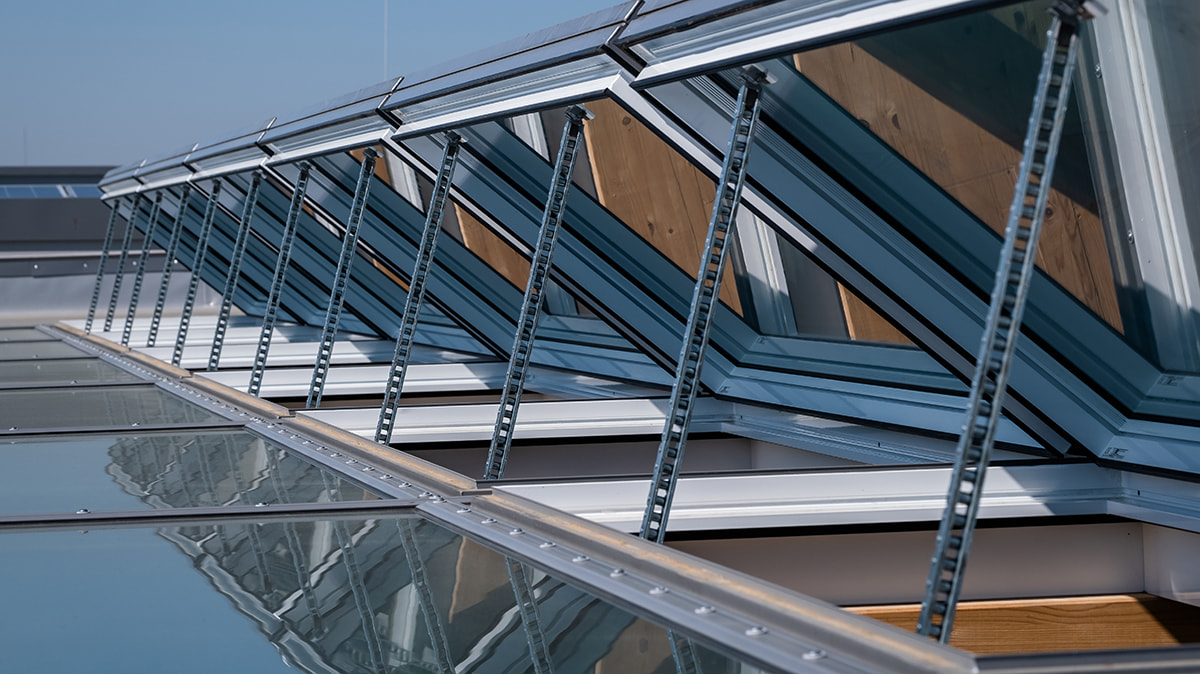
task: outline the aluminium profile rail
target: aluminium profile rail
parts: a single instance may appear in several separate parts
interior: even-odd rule
[[[752,66],[743,72],[728,144],[698,275],[694,289],[682,347],[640,534],[642,538],[662,543],[679,474],[696,397],[701,384],[700,374],[709,337],[714,305],[717,301],[733,223],[740,198],[761,103],[761,90],[766,81],[766,73]]]
[[[559,227],[562,221],[573,169],[578,153],[579,136],[583,128],[583,122],[595,116],[581,105],[574,105],[566,111],[566,121],[533,256],[505,381],[498,410],[484,475],[486,479],[494,480],[502,477],[511,445],[512,435],[529,365],[529,359],[545,294],[545,287],[551,267]]]
[[[450,187],[462,138],[456,133],[452,131],[446,133],[447,142],[429,206],[418,253],[415,260],[393,357],[375,434],[375,442],[385,444],[390,443],[399,399],[401,395],[419,315],[425,298],[425,289],[436,248],[445,203]]]
[[[189,282],[189,286],[182,311],[172,358],[172,366],[180,367],[186,339],[206,256],[221,188],[221,181],[218,177],[213,182],[206,212],[200,232]]]
[[[121,345],[127,347],[131,338],[134,319],[142,288],[148,259],[153,247],[153,239],[161,213],[161,205],[163,197],[163,190],[156,193],[147,227],[142,250],[137,263],[137,270],[131,290],[130,300],[122,332]]]
[[[233,299],[237,289],[241,268],[251,229],[251,224],[257,203],[259,190],[263,176],[262,169],[255,171],[246,196],[237,238],[232,252],[221,304],[206,371],[217,371],[232,309]]]
[[[161,278],[155,306],[147,338],[146,347],[154,347],[156,342],[167,297],[173,267],[175,263],[189,199],[193,188],[189,183],[184,185],[179,204],[179,208],[173,226],[172,233],[167,246],[163,272]]]
[[[309,409],[319,408],[328,373],[338,326],[348,284],[352,265],[356,252],[360,226],[368,197],[370,184],[378,152],[372,148],[364,150],[364,156],[347,224],[340,256],[332,287],[322,334],[305,407]]]
[[[984,479],[1001,414],[1005,392],[1036,257],[1036,250],[1051,186],[1051,178],[1064,123],[1076,55],[1079,23],[1093,11],[1084,0],[1058,0],[1051,8],[1053,19],[1048,34],[1005,236],[999,259],[986,323],[977,359],[956,459],[916,631],[948,644],[983,491]]]
[[[263,323],[256,351],[255,358],[247,391],[251,395],[257,396],[260,390],[275,325],[278,313],[290,258],[296,235],[299,216],[302,209],[312,165],[306,161],[299,164],[299,176],[293,190],[292,198],[279,249],[277,261],[264,314]]]

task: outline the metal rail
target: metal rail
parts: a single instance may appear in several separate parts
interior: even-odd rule
[[[143,194],[137,193],[134,198],[129,219],[123,236],[121,252],[118,260],[118,264],[115,270],[114,279],[109,305],[106,314],[103,331],[107,332],[111,330],[114,319],[125,269],[129,256],[129,251],[132,246],[133,235],[136,229],[136,222]]]
[[[266,307],[264,311],[264,318],[248,388],[248,393],[255,396],[259,393],[281,300],[292,249],[294,243],[300,213],[302,209],[311,168],[310,162],[302,162],[299,167],[299,176],[295,185],[291,202],[281,241],[276,265]]]
[[[192,268],[188,291],[182,311],[172,359],[172,365],[178,367],[181,363],[185,343],[198,289],[201,282],[202,271],[205,260],[221,187],[221,181],[218,177],[213,182],[206,213],[202,225]]]
[[[96,279],[84,329],[85,333],[90,333],[100,298],[104,268],[109,256],[119,210],[120,200],[113,200],[107,226],[106,233],[97,267]]]
[[[1059,0],[1051,9],[1053,20],[1048,34],[1005,238],[998,265],[987,319],[968,400],[966,420],[958,444],[956,459],[916,632],[948,643],[981,499],[985,474],[1000,417],[1010,368],[1035,261],[1037,244],[1051,187],[1051,177],[1063,126],[1077,50],[1077,36],[1080,20],[1088,16],[1081,0]]]
[[[533,257],[505,382],[498,411],[484,475],[488,479],[498,479],[503,476],[512,439],[512,433],[522,394],[530,355],[544,298],[545,286],[551,266],[559,227],[561,223],[574,165],[577,158],[579,138],[585,120],[595,116],[583,106],[574,105],[565,112],[567,117],[550,187],[537,242],[533,251]]]
[[[446,133],[447,143],[431,197],[420,245],[409,284],[408,292],[377,426],[375,437],[376,443],[390,443],[398,404],[402,389],[419,315],[424,301],[426,284],[436,249],[437,239],[440,230],[445,201],[449,191],[462,137],[452,131]]]
[[[185,184],[183,188],[178,211],[166,251],[165,262],[150,328],[148,334],[146,347],[155,347],[158,332],[165,306],[170,281],[178,250],[178,246],[183,228],[183,224],[192,188],[190,184]]]
[[[231,256],[219,314],[206,371],[217,371],[232,309],[234,295],[237,288],[240,272],[251,229],[253,213],[257,203],[259,189],[263,178],[263,173],[261,169],[254,173],[245,201],[238,234]]]
[[[746,172],[747,161],[760,108],[760,94],[767,77],[762,70],[752,67],[743,72],[730,135],[698,275],[694,289],[669,407],[657,457],[640,535],[644,539],[662,542],[677,482],[696,396],[700,386],[700,374],[709,337],[714,304],[717,300],[733,224]]]
[[[311,409],[319,407],[329,367],[352,264],[355,257],[360,226],[378,153],[372,147],[364,150],[364,157],[344,237],[338,265],[333,282],[322,335],[305,408]]]
[[[163,190],[156,193],[147,227],[142,250],[137,263],[137,270],[131,292],[129,305],[123,328],[121,342],[122,346],[128,346],[131,336],[134,319],[139,301],[146,268],[150,253],[153,247],[153,239],[161,213],[161,205],[163,197]]]

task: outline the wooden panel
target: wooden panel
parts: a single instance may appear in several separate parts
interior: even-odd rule
[[[795,67],[896,151],[998,233],[1004,233],[1021,153],[946,105],[850,42],[794,55]],[[1037,258],[1038,266],[1117,330],[1123,330],[1115,287],[1099,216],[1088,211],[1055,189],[1050,197]]]
[[[843,304],[849,336],[853,340],[858,340],[912,345],[912,342],[889,321],[860,299],[847,287],[838,282],[839,293]]]
[[[715,183],[611,99],[588,102],[587,107],[597,116],[585,123],[585,138],[599,201],[615,215],[694,279],[700,261],[715,198]],[[731,270],[728,264],[721,282],[720,300],[740,314],[741,304]]]
[[[951,639],[951,645],[974,653],[987,654],[1151,647],[1200,642],[1200,608],[1146,594],[1133,594],[1044,599],[959,602]],[[921,607],[917,604],[846,608],[854,613],[870,617],[909,631],[914,631]]]
[[[463,244],[486,262],[500,274],[518,288],[525,289],[528,281],[530,269],[530,261],[511,247],[502,239],[456,203],[454,207],[460,228]]]

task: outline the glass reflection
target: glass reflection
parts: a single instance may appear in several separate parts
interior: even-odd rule
[[[0,534],[5,550],[23,552],[0,561],[0,574],[29,592],[9,598],[29,620],[10,627],[0,639],[10,663],[32,670],[105,670],[105,664],[120,663],[124,670],[231,670],[292,668],[312,672],[532,672],[530,646],[504,557],[445,528],[417,517],[214,523],[163,528]],[[547,659],[558,672],[674,672],[666,630],[526,565],[522,567],[535,602]],[[59,635],[87,634],[97,622],[107,642],[93,646],[88,668],[72,667],[71,649],[37,653],[52,622]],[[708,672],[739,672],[739,661],[697,645],[701,668]],[[167,638],[165,647],[152,642],[164,625],[192,628],[184,647],[179,637]],[[272,663],[250,626],[272,643],[284,663]],[[184,556],[169,556],[159,537],[172,543]],[[212,587],[232,602],[214,605]],[[85,592],[80,583],[96,579],[99,588]]]
[[[304,458],[250,433],[213,431],[135,435],[25,438],[0,442],[0,454],[6,468],[0,475],[0,514],[70,513],[84,507],[93,512],[289,503],[307,503],[379,498],[376,494],[345,481]],[[47,467],[54,467],[54,481],[45,481]]]
[[[60,341],[53,340],[49,341],[7,342],[0,343],[0,361],[66,358],[87,358],[92,356],[81,350]]]
[[[34,341],[50,341],[56,339],[34,328],[31,327],[27,328],[0,328],[0,343],[11,342]]]
[[[0,361],[0,381],[4,386],[11,387],[26,384],[69,383],[108,383],[140,381],[139,377],[99,359],[38,359],[26,361]]]
[[[56,430],[95,427],[130,427],[163,425],[178,426],[225,422],[225,418],[148,384],[144,386],[94,387],[75,389],[28,389],[12,391],[0,391],[0,430],[6,429],[11,432],[27,432],[45,429]]]

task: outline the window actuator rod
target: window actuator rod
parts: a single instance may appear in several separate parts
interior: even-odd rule
[[[212,188],[197,245],[189,286],[181,316],[172,358],[172,365],[177,367],[181,364],[185,342],[199,286],[205,261],[221,188],[221,180],[217,178],[212,181]]]
[[[948,644],[979,507],[987,465],[1002,411],[1003,399],[1036,257],[1036,249],[1051,188],[1051,178],[1064,122],[1077,51],[1077,37],[1081,21],[1104,11],[1093,3],[1080,0],[1058,0],[1050,9],[1053,19],[1048,33],[1004,242],[998,262],[994,287],[967,404],[966,418],[959,440],[956,459],[916,632]]]
[[[90,333],[91,329],[98,306],[103,280],[103,274],[105,265],[109,256],[119,210],[120,199],[113,199],[111,206],[110,215],[106,229],[106,233],[97,267],[96,279],[84,329],[86,333]]]
[[[682,347],[640,534],[645,539],[662,543],[677,483],[695,401],[700,385],[700,374],[709,337],[714,305],[717,301],[735,214],[738,206],[761,101],[761,89],[767,81],[767,74],[756,66],[743,72],[727,149],[719,180],[716,198],[693,294]]]
[[[184,185],[182,193],[178,212],[174,222],[172,233],[167,246],[163,272],[161,278],[154,311],[148,333],[146,347],[155,347],[158,332],[164,310],[171,277],[177,254],[182,231],[192,187],[190,183]]]
[[[234,297],[240,276],[240,272],[251,229],[251,225],[258,198],[258,194],[264,173],[259,169],[254,174],[246,196],[238,234],[231,257],[209,359],[206,371],[214,371],[218,368],[223,345],[229,322]]]
[[[161,207],[163,196],[163,191],[159,189],[156,193],[148,223],[141,253],[137,262],[137,270],[131,290],[130,300],[122,334],[121,343],[124,347],[129,345],[137,306],[139,301],[146,268],[150,253],[153,248],[153,240],[161,213]]]
[[[111,330],[117,306],[125,269],[128,262],[129,254],[136,226],[137,218],[142,199],[142,193],[137,193],[134,198],[129,219],[123,237],[121,251],[115,271],[113,285],[109,304],[105,319],[103,331],[107,332]]]
[[[446,199],[449,191],[462,139],[456,132],[446,132],[446,145],[430,202],[420,244],[409,283],[409,287],[390,370],[374,438],[377,443],[390,443],[398,404],[402,389],[419,315],[423,305],[427,280],[435,253]]]
[[[369,192],[369,188],[378,152],[372,148],[364,150],[364,157],[343,241],[343,245],[333,283],[323,331],[305,408],[311,409],[319,407],[324,388],[353,261],[355,257],[360,226]]]
[[[302,162],[299,166],[299,176],[295,184],[287,218],[278,252],[278,256],[269,293],[247,393],[255,396],[259,394],[267,358],[280,305],[288,267],[297,229],[299,217],[304,201],[312,164],[308,162]]]
[[[578,155],[579,136],[585,121],[595,115],[581,105],[573,105],[566,112],[567,119],[555,165],[537,241],[533,250],[530,271],[505,380],[484,475],[486,479],[498,479],[503,475],[512,439],[512,434],[529,364],[529,359],[545,294],[559,227],[562,221],[574,165]]]

